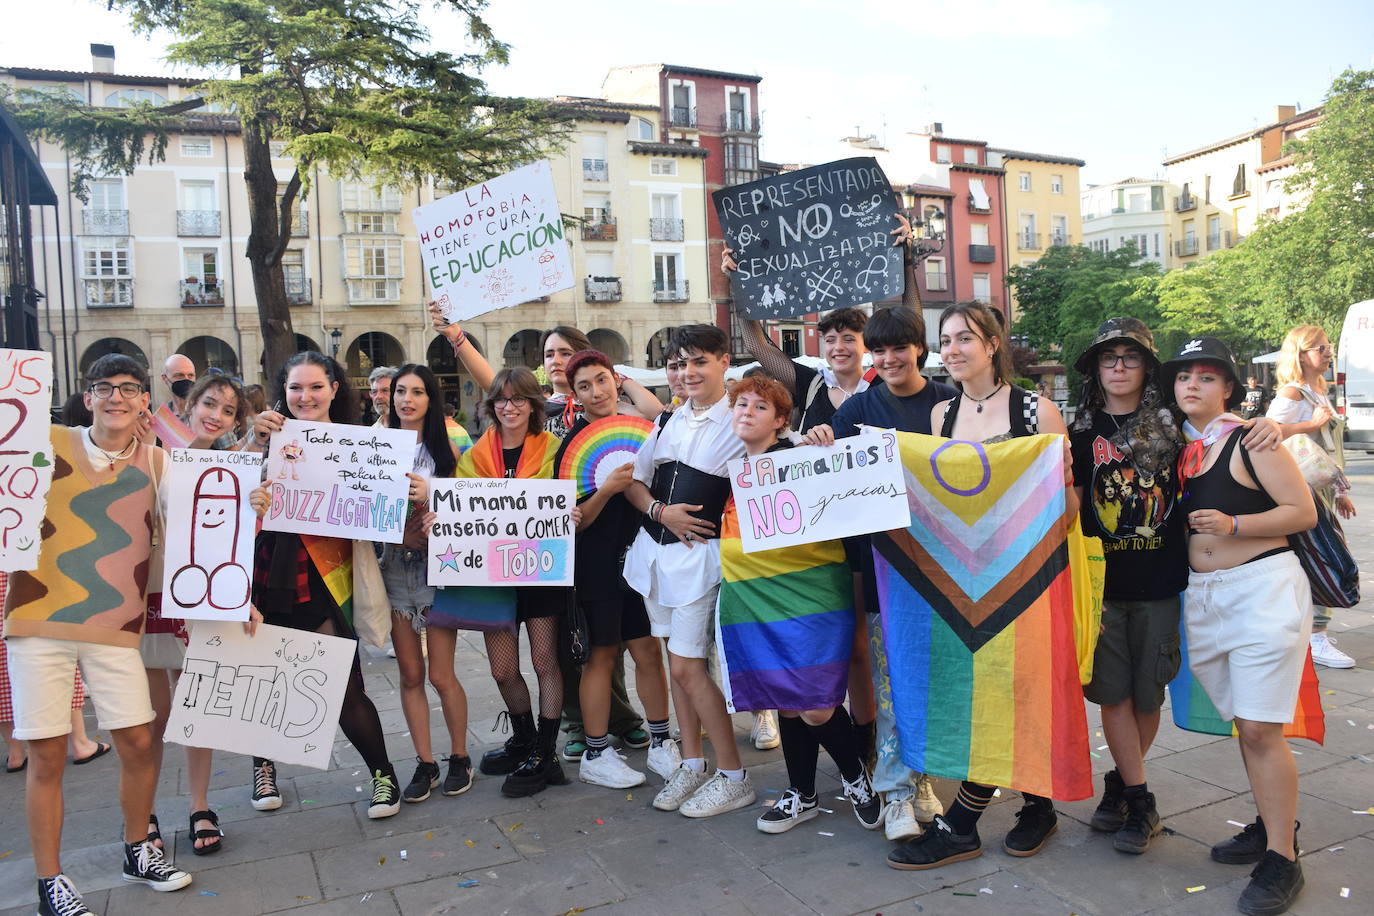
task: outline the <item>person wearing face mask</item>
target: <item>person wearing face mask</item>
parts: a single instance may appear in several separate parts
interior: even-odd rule
[[[176,416],[182,416],[186,412],[189,394],[197,377],[196,369],[191,359],[181,354],[172,354],[165,362],[161,378],[171,395],[168,405]]]

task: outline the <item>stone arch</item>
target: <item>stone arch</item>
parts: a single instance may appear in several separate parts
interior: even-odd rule
[[[397,366],[405,362],[405,350],[395,337],[381,331],[369,331],[358,336],[348,347],[344,364],[350,377],[365,381],[370,372],[378,366]]]
[[[509,337],[503,349],[503,366],[508,367],[524,366],[533,370],[542,366],[543,361],[540,346],[541,330],[526,328]]]
[[[646,347],[646,367],[655,369],[664,367],[667,361],[666,354],[669,339],[676,328],[675,326],[661,328],[650,337]]]
[[[98,340],[87,347],[83,353],[79,364],[81,377],[84,381],[87,371],[94,362],[105,355],[120,354],[128,356],[134,359],[146,369],[150,369],[150,363],[143,350],[137,345],[127,339],[114,337],[106,337]]]
[[[630,348],[624,337],[617,331],[607,328],[596,328],[587,335],[594,348],[606,354],[613,364],[627,364],[629,360]]]
[[[217,369],[230,376],[239,376],[240,370],[238,357],[231,345],[219,338],[209,335],[204,335],[191,338],[184,342],[176,351],[190,358],[201,374],[210,369]]]

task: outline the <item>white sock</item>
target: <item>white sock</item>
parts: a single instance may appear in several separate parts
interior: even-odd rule
[[[682,761],[683,765],[699,773],[705,773],[706,762],[705,758],[689,758]]]
[[[745,769],[741,768],[731,770],[718,768],[718,772],[726,776],[727,779],[734,782],[742,782],[745,778]]]

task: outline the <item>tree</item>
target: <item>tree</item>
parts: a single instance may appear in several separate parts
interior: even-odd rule
[[[23,125],[38,135],[65,146],[77,161],[73,190],[85,200],[86,183],[96,175],[130,171],[145,157],[151,162],[163,158],[168,132],[182,113],[209,104],[237,114],[242,126],[250,230],[247,247],[264,344],[264,367],[281,365],[296,349],[281,260],[291,238],[294,204],[316,165],[337,177],[367,180],[376,185],[417,186],[432,177],[463,188],[522,165],[564,142],[567,114],[540,101],[491,97],[477,74],[486,66],[507,63],[508,49],[480,18],[488,0],[435,0],[464,18],[468,52],[424,51],[431,35],[419,19],[419,0],[108,0],[110,6],[126,11],[137,31],[170,30],[177,38],[168,46],[167,61],[216,74],[197,84],[198,99],[159,108],[147,104],[119,110],[89,109],[67,97],[48,96],[20,110]],[[269,147],[280,140],[297,169],[280,189]]]

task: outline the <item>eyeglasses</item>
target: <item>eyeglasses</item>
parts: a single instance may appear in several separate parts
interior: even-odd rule
[[[1322,346],[1306,348],[1305,352],[1310,351],[1314,351],[1324,355],[1334,355],[1335,351],[1334,347],[1330,345],[1324,345]]]
[[[1140,368],[1144,363],[1144,355],[1138,352],[1132,351],[1122,354],[1111,352],[1103,352],[1099,354],[1098,361],[1099,367],[1106,369],[1112,369],[1120,363],[1126,368],[1131,369]]]
[[[509,407],[515,407],[517,408],[525,406],[529,403],[529,399],[522,396],[514,396],[507,398],[499,398],[492,401],[493,406],[498,409],[503,409]]]
[[[90,385],[87,390],[97,399],[109,399],[116,387],[124,398],[131,399],[143,393],[146,389],[141,384],[132,382],[121,383],[117,385],[107,382],[97,382]]]

